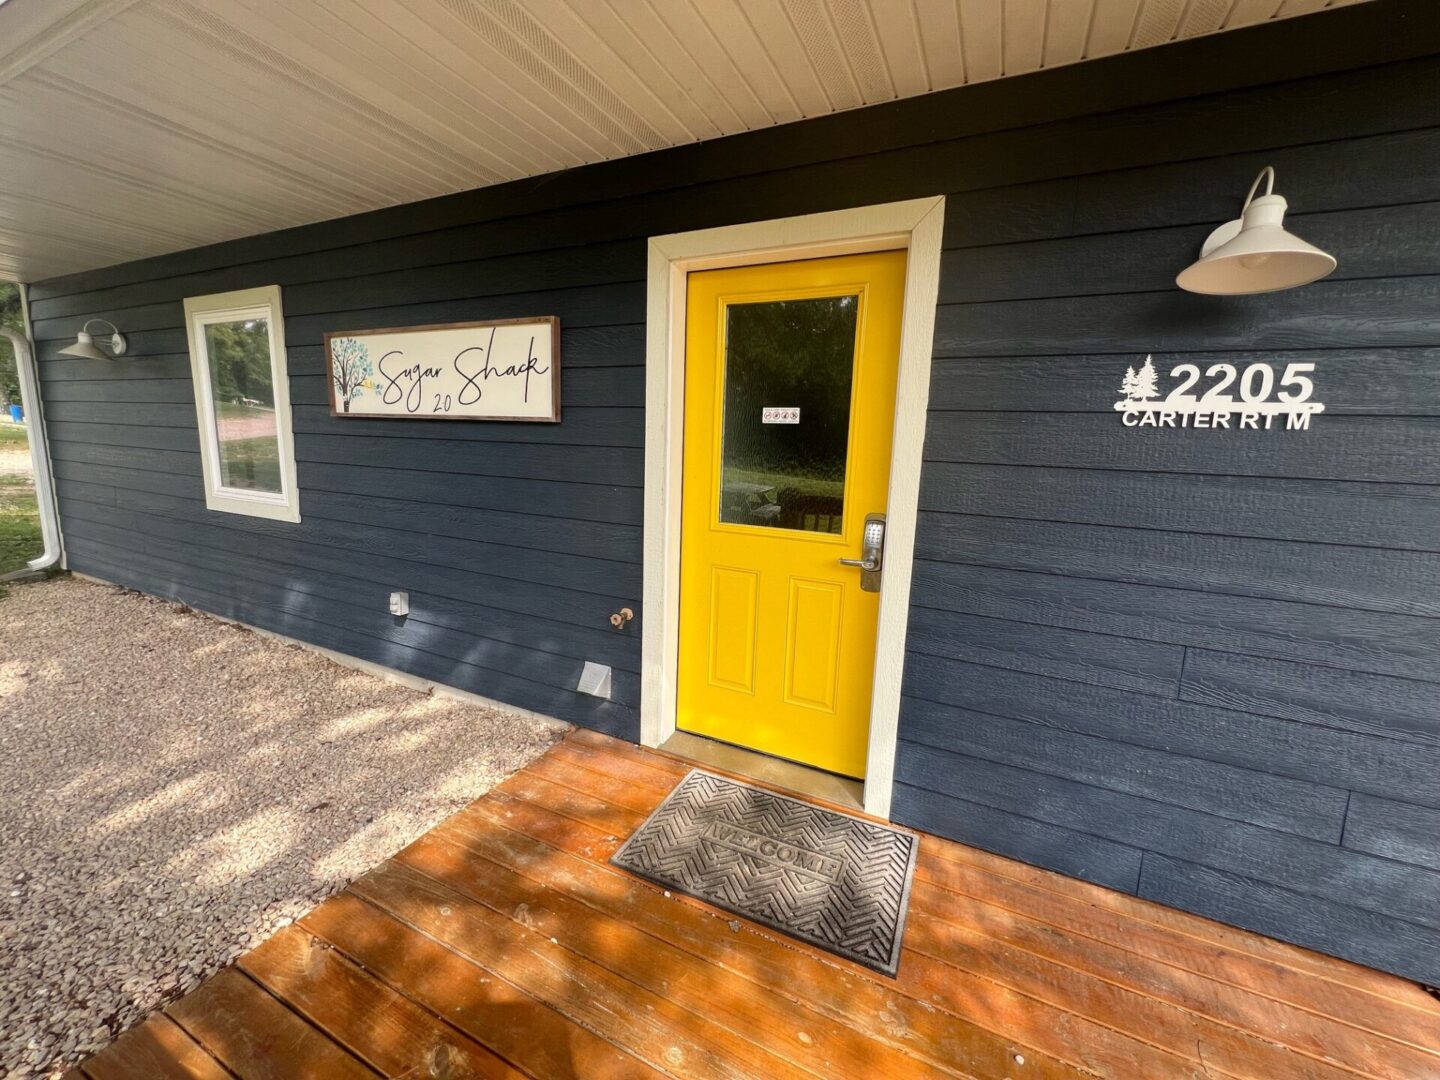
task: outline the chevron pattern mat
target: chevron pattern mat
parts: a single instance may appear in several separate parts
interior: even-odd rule
[[[897,971],[918,843],[917,835],[815,806],[740,782],[693,769],[612,858],[612,863],[662,885],[701,899],[891,976]]]

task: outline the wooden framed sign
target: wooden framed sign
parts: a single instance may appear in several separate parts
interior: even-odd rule
[[[344,417],[556,422],[560,420],[560,370],[559,319],[544,317],[328,333],[324,336],[332,416]]]

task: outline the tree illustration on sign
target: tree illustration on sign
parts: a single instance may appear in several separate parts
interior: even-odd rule
[[[1159,396],[1158,377],[1151,356],[1147,355],[1144,365],[1135,376],[1132,390],[1128,396],[1138,400],[1147,400]]]
[[[344,412],[349,412],[352,399],[361,395],[366,387],[372,386],[373,365],[365,345],[352,337],[333,340],[331,350],[331,368],[333,381]]]
[[[1127,368],[1122,384],[1121,392],[1125,400],[1134,400],[1137,396],[1137,376],[1133,366]]]

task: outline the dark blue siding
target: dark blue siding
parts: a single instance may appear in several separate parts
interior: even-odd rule
[[[642,545],[645,237],[655,234],[947,192],[947,216],[894,814],[902,822],[1433,983],[1440,983],[1440,121],[1440,25],[1428,0],[1384,2],[40,283],[31,292],[69,559],[76,569],[631,739],[638,733],[639,627],[612,632],[609,612],[639,602]],[[320,341],[327,330],[542,314],[562,318],[565,414],[560,426],[338,420],[328,416]],[[181,304],[186,296],[271,283],[283,286],[303,521],[294,526],[205,511]],[[1125,430],[1111,407],[1123,368],[1152,351],[1162,365],[1314,361],[1325,412],[1307,433]],[[1296,231],[1339,255],[1336,275],[1293,293],[1218,300],[1177,292],[1172,279],[1264,164],[1276,165]],[[63,342],[90,316],[112,317],[131,337],[133,356],[113,365],[57,357]],[[585,658],[615,666],[615,700],[601,704],[571,691]],[[409,589],[413,615],[398,623],[384,609],[390,589]]]

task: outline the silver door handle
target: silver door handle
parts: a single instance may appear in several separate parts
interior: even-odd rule
[[[862,537],[862,558],[841,558],[837,561],[842,565],[862,570],[860,585],[862,591],[879,592],[884,548],[885,524],[885,514],[873,513],[866,516]]]

